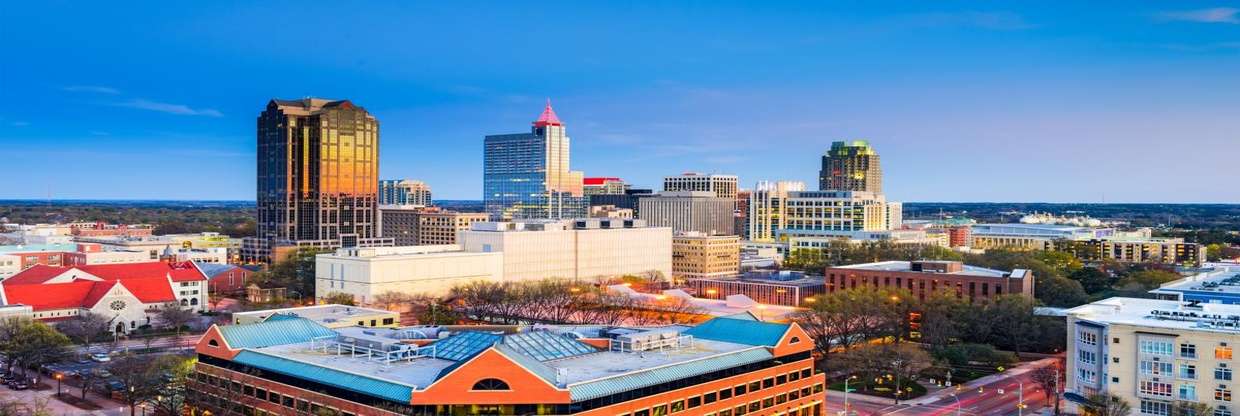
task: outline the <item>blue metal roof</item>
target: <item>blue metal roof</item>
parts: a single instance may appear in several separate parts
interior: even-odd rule
[[[550,383],[558,387],[562,387],[556,382],[556,370],[536,359],[513,349],[510,345],[502,344],[497,344],[495,349],[512,360],[525,369],[531,372]]]
[[[201,271],[209,277],[213,277],[218,274],[232,269],[237,268],[237,266],[226,264],[207,262],[200,262],[196,261],[195,264]]]
[[[739,351],[637,372],[621,374],[607,378],[569,386],[570,396],[573,401],[583,401],[664,383],[765,360],[774,357],[766,348],[752,348]]]
[[[403,403],[409,403],[411,399],[413,388],[407,385],[391,382],[334,369],[246,350],[239,353],[232,361],[264,370],[302,379],[310,380],[362,394]]]
[[[220,326],[219,329],[221,334],[230,347],[235,349],[246,348],[262,348],[271,346],[307,342],[315,338],[331,336],[337,336],[335,332],[319,324],[304,318],[295,317],[287,319],[280,318],[253,324]]]
[[[17,252],[44,252],[65,251],[72,252],[77,250],[77,245],[73,243],[55,243],[51,244],[40,244],[18,245],[0,245],[0,253]]]
[[[782,324],[740,319],[716,318],[702,323],[683,332],[686,335],[691,335],[696,338],[750,345],[775,346],[790,326],[789,324]]]

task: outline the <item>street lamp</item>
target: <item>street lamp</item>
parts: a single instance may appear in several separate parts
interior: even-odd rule
[[[961,404],[959,400],[958,395],[955,393],[949,393],[950,396],[955,400],[957,407],[956,411],[956,415],[959,416],[961,415]]]
[[[849,406],[848,395],[851,390],[849,387],[850,380],[856,379],[858,376],[852,375],[845,379],[844,388],[844,415],[848,415]]]
[[[63,373],[59,372],[55,373],[54,377],[57,381],[57,397],[61,397],[62,393],[61,383],[63,378]]]

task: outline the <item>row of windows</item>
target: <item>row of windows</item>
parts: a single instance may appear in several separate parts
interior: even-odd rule
[[[650,408],[638,410],[632,413],[626,413],[621,416],[666,416],[672,414],[677,414],[711,404],[715,402],[729,399],[733,397],[733,389],[724,389],[719,391],[672,402],[656,405]],[[724,416],[740,416],[804,398],[809,397],[814,394],[821,394],[824,390],[824,385],[820,383],[810,387],[805,387],[736,406],[732,408],[720,410],[715,413],[708,413],[709,415]],[[743,390],[746,386],[742,385],[735,388]]]
[[[355,416],[351,413],[345,412],[329,406],[254,386],[224,379],[204,373],[198,372],[195,376],[196,381],[220,389],[213,392],[224,392],[224,394],[216,395],[204,392],[209,397],[215,398],[218,403],[210,403],[219,409],[237,409],[240,405],[243,415],[265,416],[269,412],[250,406],[245,406],[235,397],[238,393],[243,396],[271,403],[301,413],[307,412],[317,415],[327,414],[345,416]],[[270,413],[273,415],[282,413]]]

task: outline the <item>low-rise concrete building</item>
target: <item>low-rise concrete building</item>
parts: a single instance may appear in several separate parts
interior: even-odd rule
[[[358,303],[373,303],[377,295],[387,292],[441,296],[447,294],[452,287],[476,280],[501,281],[505,279],[503,272],[503,254],[496,252],[464,252],[459,245],[438,245],[434,246],[416,246],[337,249],[334,253],[316,255],[315,282],[315,296],[322,298],[334,292],[351,294]]]
[[[461,233],[458,239],[464,251],[475,253],[503,252],[503,276],[505,280],[524,280],[554,278],[580,279],[584,280],[629,275],[657,275],[666,278],[672,275],[672,230],[668,227],[649,226],[641,220],[597,219],[560,220],[539,221],[497,222],[475,223],[472,229]]]
[[[678,233],[673,238],[673,250],[672,257],[673,276],[678,279],[688,279],[732,276],[739,273],[740,263],[740,238],[736,236],[713,236],[700,233]]]
[[[299,318],[308,320],[328,328],[342,328],[358,326],[365,327],[378,327],[393,328],[399,326],[400,320],[397,312],[380,309],[334,304],[317,305],[232,313],[233,325],[248,325],[273,320],[293,318]]]

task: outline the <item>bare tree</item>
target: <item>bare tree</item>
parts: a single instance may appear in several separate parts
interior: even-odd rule
[[[1082,416],[1128,416],[1131,412],[1131,406],[1123,398],[1106,393],[1091,395],[1086,403],[1081,406]]]
[[[106,338],[112,321],[104,316],[90,311],[86,311],[71,319],[60,323],[55,326],[58,331],[84,346],[89,346],[93,341]]]
[[[1205,402],[1178,401],[1172,404],[1170,415],[1173,416],[1210,416],[1214,415],[1215,411],[1214,407]]]
[[[158,319],[161,324],[167,328],[174,329],[177,337],[179,337],[183,327],[194,320],[196,316],[191,309],[183,308],[175,303],[169,303],[162,306],[158,312]]]
[[[1054,400],[1054,415],[1060,415],[1060,395],[1059,388],[1063,376],[1060,371],[1060,364],[1058,360],[1054,364],[1037,368],[1032,372],[1031,376],[1034,382],[1038,384],[1046,394],[1046,400]]]

